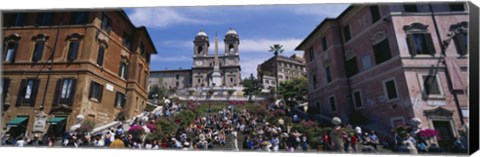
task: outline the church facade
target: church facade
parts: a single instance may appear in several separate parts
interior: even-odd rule
[[[193,63],[191,69],[173,70],[169,70],[151,71],[151,75],[150,80],[151,86],[155,85],[169,89],[201,88],[204,87],[236,87],[241,86],[241,71],[239,49],[240,40],[238,34],[234,29],[230,28],[224,36],[224,53],[219,55],[218,44],[218,38],[215,34],[214,45],[214,52],[210,54],[210,39],[206,32],[202,30],[198,32],[193,41]]]

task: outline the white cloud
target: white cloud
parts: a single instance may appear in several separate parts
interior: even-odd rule
[[[128,15],[134,24],[135,23],[137,26],[144,25],[152,27],[166,27],[175,24],[206,24],[210,23],[210,21],[189,16],[170,8],[134,8],[136,9],[132,9],[132,13]]]
[[[240,64],[242,69],[241,70],[241,75],[242,79],[250,76],[251,72],[254,76],[255,77],[257,77],[257,66],[265,61],[265,59],[260,59],[242,58],[241,56],[241,59]]]
[[[168,57],[164,57],[157,55],[152,55],[152,61],[163,62],[177,62],[192,61],[192,58],[191,57],[183,56]]]
[[[300,39],[291,38],[289,39],[245,39],[240,41],[240,46],[239,48],[241,53],[244,52],[258,52],[272,53],[270,52],[269,52],[270,48],[271,45],[275,44],[279,44],[283,45],[284,52],[289,52],[294,51],[294,49],[303,41]]]
[[[293,9],[292,11],[296,14],[301,15],[305,15],[324,16],[334,18],[336,17],[342,12],[350,5],[348,4],[322,4],[320,5],[304,5],[296,7],[292,7]]]

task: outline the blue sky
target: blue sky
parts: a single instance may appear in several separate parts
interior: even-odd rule
[[[158,51],[157,55],[152,56],[151,70],[177,69],[181,68],[186,69],[190,69],[192,65],[193,47],[193,40],[198,31],[203,29],[210,38],[210,48],[209,53],[214,53],[214,35],[218,32],[219,40],[219,53],[224,52],[223,47],[223,39],[225,34],[229,28],[233,28],[238,32],[240,40],[239,50],[240,56],[240,62],[242,69],[242,77],[247,77],[252,72],[256,77],[256,67],[264,61],[274,55],[269,51],[269,46],[275,44],[282,44],[285,50],[283,54],[288,56],[294,53],[303,54],[293,49],[326,17],[337,17],[349,4],[311,4],[309,5],[261,5],[239,6],[179,7],[156,7],[134,8],[124,9],[129,17],[135,25],[139,26],[143,25],[146,26]]]

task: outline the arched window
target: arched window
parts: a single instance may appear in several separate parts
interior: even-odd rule
[[[5,61],[14,63],[16,55],[18,47],[19,41],[22,38],[17,34],[13,34],[4,38],[4,44],[3,49],[4,47],[3,56],[4,57],[3,60]]]
[[[430,33],[427,28],[429,26],[419,23],[411,23],[413,24],[404,26],[403,30],[404,30],[407,36],[406,41],[407,39],[407,43],[411,55],[423,54],[434,55],[435,53],[435,49],[434,47],[432,38]]]
[[[229,46],[229,52],[234,52],[234,46],[235,45],[231,44]]]

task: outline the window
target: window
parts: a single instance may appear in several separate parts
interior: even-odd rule
[[[71,15],[71,19],[70,24],[75,24],[73,25],[81,24],[85,24],[87,22],[88,18],[88,12],[72,12]]]
[[[14,62],[16,55],[18,47],[18,42],[9,42],[8,44],[4,44],[4,50],[5,48],[4,55],[4,61],[10,62]]]
[[[353,95],[354,100],[355,108],[359,108],[363,106],[363,102],[360,90],[358,90],[354,92]]]
[[[461,31],[463,32],[457,32],[453,38],[454,42],[455,43],[458,54],[462,56],[467,55],[468,51],[467,47],[468,43],[468,37],[466,31]]]
[[[199,84],[201,80],[199,79],[197,79],[197,81]]]
[[[384,40],[378,43],[373,46],[374,51],[374,55],[375,61],[377,65],[382,63],[392,58],[392,56],[390,50],[388,39],[384,39]]]
[[[125,107],[126,99],[124,94],[120,92],[116,92],[115,102],[114,107],[120,108],[124,108]]]
[[[140,54],[143,58],[145,54],[146,49],[145,51],[145,47],[143,43],[141,43],[140,46]]]
[[[71,62],[72,61],[76,60],[78,52],[79,47],[79,43],[81,42],[77,41],[71,41],[69,45],[68,58],[67,60]]]
[[[356,75],[358,73],[358,69],[356,57],[353,57],[349,59],[346,62],[346,69],[347,67],[346,71],[347,77],[350,77]]]
[[[14,14],[11,18],[11,21],[10,21],[13,27],[14,26],[24,26],[26,19],[26,14],[24,13],[18,13]]]
[[[72,105],[73,97],[75,93],[76,81],[76,79],[58,79],[57,82],[53,100],[53,104],[56,105],[61,104],[65,104]]]
[[[423,82],[423,87],[424,93],[426,96],[433,95],[442,95],[440,88],[441,87],[438,81],[436,76],[434,75],[424,75],[422,76]]]
[[[417,5],[415,4],[407,4],[403,5],[405,12],[418,12]]]
[[[329,96],[329,101],[330,107],[332,112],[336,112],[337,111],[335,98],[336,97],[332,96],[330,98]]]
[[[148,74],[145,70],[144,75],[143,88],[146,89],[147,89],[147,82],[148,78]]]
[[[179,75],[177,73],[176,77],[177,81],[179,79]]]
[[[396,88],[396,83],[394,79],[389,80],[385,81],[384,82],[384,87],[386,91],[387,96],[387,100],[392,100],[398,98],[397,87]]]
[[[91,99],[95,101],[101,102],[102,98],[103,90],[103,86],[96,82],[92,81],[90,85],[89,99]]]
[[[329,66],[325,68],[326,73],[327,83],[330,83],[332,80],[332,72],[330,67]]]
[[[53,14],[54,13],[39,13],[37,17],[37,22],[36,20],[37,25],[42,26],[48,26],[52,24]]]
[[[372,19],[372,23],[374,23],[380,19],[380,14],[379,10],[378,5],[372,5],[374,6],[370,6],[370,11]]]
[[[316,74],[313,74],[312,76],[312,80],[313,84],[312,82],[313,86],[313,89],[316,89],[317,87],[317,78]]]
[[[130,50],[131,50],[131,44],[130,35],[128,33],[124,32],[122,38],[122,42],[123,46]]]
[[[312,61],[314,60],[315,56],[314,55],[314,51],[312,46],[311,49],[310,47],[308,52],[309,54],[309,60]]]
[[[431,55],[435,54],[435,51],[432,38],[430,33],[409,33],[411,34],[407,34],[407,41],[410,53],[413,55],[422,54],[427,54]]]
[[[23,79],[20,84],[19,93],[17,97],[17,103],[15,104],[20,105],[27,104],[33,106],[34,106],[35,101],[38,90],[38,88],[40,81],[39,79]]]
[[[198,46],[198,51],[197,49],[198,54],[201,54],[203,51],[203,47],[202,46]]]
[[[231,77],[230,80],[230,82],[233,82],[233,77]],[[268,80],[267,81],[268,83]]]
[[[143,70],[143,67],[140,63],[139,65],[139,69],[138,74],[137,81],[140,85],[141,81],[141,74]]]
[[[137,96],[136,99],[135,110],[138,111],[138,107],[139,99]]]
[[[234,52],[234,46],[235,45],[231,44],[229,46],[229,52]]]
[[[128,68],[126,63],[122,62],[120,64],[119,75],[120,77],[126,80],[128,75]]]
[[[34,46],[34,50],[32,60],[33,62],[37,62],[37,61],[41,60],[44,49],[44,47],[45,43],[41,41],[37,41],[39,42],[36,42]]]
[[[350,30],[349,25],[347,25],[343,27],[343,33],[345,42],[349,41],[351,38]]]
[[[323,51],[326,51],[328,48],[327,41],[326,37],[323,37],[322,40],[322,45]]]
[[[1,92],[0,92],[2,95],[2,101],[4,105],[5,103],[5,102],[9,88],[10,79],[6,78],[3,78],[1,81],[2,85]]]
[[[102,46],[100,46],[98,50],[97,63],[97,65],[102,66],[103,66],[103,62],[104,58],[105,48]]]
[[[111,29],[111,24],[112,22],[110,18],[104,13],[102,13],[101,22],[101,29],[107,32],[108,33],[110,33]]]
[[[450,10],[453,11],[465,11],[464,4],[462,3],[452,3],[454,4],[449,4]]]
[[[179,88],[179,83],[180,82],[176,81],[176,86],[175,87]]]

